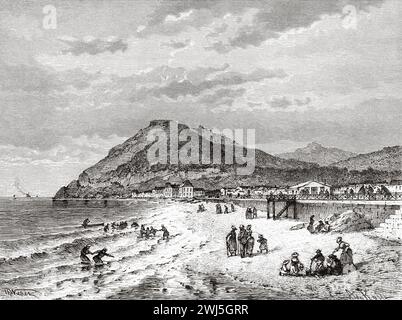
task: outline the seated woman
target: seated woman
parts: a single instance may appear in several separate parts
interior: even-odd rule
[[[298,254],[297,252],[294,252],[289,260],[285,260],[282,264],[282,266],[280,270],[279,275],[284,276],[282,275],[296,276],[300,276],[302,272],[304,269],[304,265],[299,261]]]

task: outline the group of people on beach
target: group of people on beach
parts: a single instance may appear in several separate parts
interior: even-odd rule
[[[168,240],[169,238],[169,232],[166,227],[162,224],[161,227],[161,229],[155,229],[153,226],[145,228],[145,225],[141,225],[139,238],[143,238],[147,239],[151,237],[155,237],[157,232],[160,231],[164,232],[163,233],[162,238],[164,240]]]
[[[233,225],[230,232],[226,235],[227,256],[235,256],[239,254],[241,258],[252,257],[253,255],[254,244],[255,240],[252,234],[251,225],[247,225],[245,229],[244,225],[240,225],[238,235],[236,233],[237,228]],[[261,234],[259,234],[257,241],[260,244],[259,249],[259,253],[268,253],[268,248],[267,239]]]
[[[250,208],[252,207],[247,207],[245,213],[245,218],[248,219],[253,219],[257,218],[257,211],[256,207]]]
[[[206,209],[203,203],[202,203],[200,204],[199,204],[197,212],[202,212],[206,211]]]
[[[310,218],[309,225],[308,223],[307,230],[312,234],[323,233],[327,233],[331,231],[329,222],[326,219],[324,223],[322,220],[318,220],[318,224],[315,223],[315,217],[313,214]]]
[[[104,225],[104,232],[107,232],[117,230],[123,230],[127,228],[128,228],[129,225],[127,221],[122,221],[120,222],[113,222],[110,224],[108,223]],[[133,225],[132,226],[133,228]]]
[[[217,203],[216,206],[216,214],[222,214],[222,207],[220,203]],[[224,204],[224,208],[223,213],[225,214],[229,214],[229,209],[228,205]],[[230,205],[231,209],[230,207],[230,212],[235,212],[235,208],[233,203],[231,203]]]
[[[300,262],[298,253],[296,252],[292,253],[291,257],[283,262],[278,275],[285,276],[301,276],[305,275],[314,276],[337,275],[346,274],[357,269],[353,261],[353,254],[352,250],[347,242],[343,241],[342,237],[338,237],[336,241],[337,243],[337,247],[326,259],[319,248],[316,253],[310,260],[310,269],[305,270],[304,264]],[[334,254],[340,250],[341,250],[340,259]]]

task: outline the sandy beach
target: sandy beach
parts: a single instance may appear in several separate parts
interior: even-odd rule
[[[6,294],[15,288],[33,290],[36,295],[21,298],[26,299],[258,299],[401,299],[401,269],[400,265],[401,243],[376,238],[374,231],[342,234],[343,238],[352,246],[357,271],[344,276],[310,277],[282,277],[278,274],[282,261],[289,258],[293,251],[298,251],[301,262],[308,268],[310,259],[317,249],[321,249],[324,255],[330,254],[336,247],[336,239],[339,234],[328,234],[310,235],[306,229],[290,231],[290,227],[301,222],[293,220],[267,220],[264,212],[259,212],[256,220],[246,220],[244,214],[245,208],[236,207],[235,213],[216,215],[214,203],[205,203],[206,212],[197,213],[198,203],[193,203],[165,200],[144,201],[140,200],[120,201],[103,206],[103,202],[75,202],[66,207],[54,207],[49,200],[15,203],[13,211],[7,214],[10,218],[10,226],[18,224],[27,227],[17,229],[1,241],[0,280],[0,299],[16,299],[21,297]],[[258,243],[254,246],[254,256],[250,258],[227,257],[225,239],[232,225],[251,224],[255,239],[262,233],[268,240],[269,253],[257,255]],[[132,221],[159,229],[163,223],[170,232],[169,241],[162,240],[162,232],[149,239],[139,238],[139,230],[133,227],[105,233],[102,227],[85,230],[78,225],[86,217],[90,217],[92,221]],[[106,247],[113,258],[105,257],[106,264],[101,267],[82,267],[80,260],[80,250],[89,243],[94,251]],[[34,224],[39,218],[46,223]],[[7,201],[6,208],[13,208]],[[30,212],[39,212],[37,217]]]
[[[163,279],[165,298],[171,294],[175,297],[174,288],[181,288],[171,284],[178,278],[183,277],[180,285],[189,291],[187,296],[194,298],[212,297],[205,289],[204,281],[198,282],[191,277],[197,274],[212,278],[218,287],[220,282],[223,297],[234,297],[238,289],[244,297],[245,291],[254,298],[269,299],[394,299],[401,298],[402,284],[401,286],[402,272],[400,265],[401,243],[386,240],[376,237],[374,232],[359,232],[342,234],[344,240],[350,243],[354,253],[354,261],[358,270],[347,275],[339,276],[328,276],[323,278],[307,277],[281,277],[278,273],[282,261],[289,258],[292,252],[297,251],[300,255],[300,259],[308,268],[310,259],[315,253],[316,249],[321,249],[325,256],[329,254],[336,248],[336,239],[340,234],[336,233],[312,235],[305,229],[290,231],[290,227],[300,222],[289,220],[281,220],[277,221],[267,220],[263,212],[259,213],[260,218],[247,221],[244,217],[244,208],[236,207],[236,213],[215,215],[215,203],[206,203],[207,212],[196,213],[198,204],[175,203],[165,208],[163,215],[166,219],[165,223],[176,236],[169,242],[174,242],[177,257],[165,265],[166,269],[160,267],[154,273]],[[259,232],[268,239],[269,254],[257,254],[258,242],[254,248],[255,255],[251,258],[227,257],[226,250],[225,237],[233,224],[237,226],[251,224],[255,239]],[[174,276],[175,272],[181,274],[179,277]]]

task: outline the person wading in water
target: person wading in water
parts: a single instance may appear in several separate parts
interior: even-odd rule
[[[169,233],[167,229],[164,225],[161,225],[161,230],[159,231],[163,231],[163,235],[162,239],[164,240],[168,240],[169,238]]]
[[[96,254],[93,258],[95,265],[102,265],[104,263],[102,259],[104,256],[113,257],[114,259],[114,256],[107,253],[107,249],[105,248],[101,249],[103,250],[99,250],[93,253]]]
[[[146,230],[144,225],[141,225],[140,232],[140,238],[143,238],[146,234]]]
[[[90,264],[91,262],[87,255],[90,254],[95,254],[91,252],[90,249],[91,246],[90,245],[86,245],[81,251],[80,258],[82,263],[85,264]]]
[[[89,225],[90,221],[90,220],[91,219],[87,218],[83,221],[82,226],[85,228]]]

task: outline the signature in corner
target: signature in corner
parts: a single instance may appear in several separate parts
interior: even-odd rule
[[[4,289],[3,290],[4,294],[10,296],[16,296],[25,297],[30,296],[37,297],[38,293],[39,293],[37,290],[33,289],[20,289],[6,288]]]
[[[346,290],[346,293],[350,294],[349,295],[349,297],[355,300],[383,300],[386,298],[381,294],[376,294],[368,293],[368,291],[366,290],[357,289],[353,292]]]

